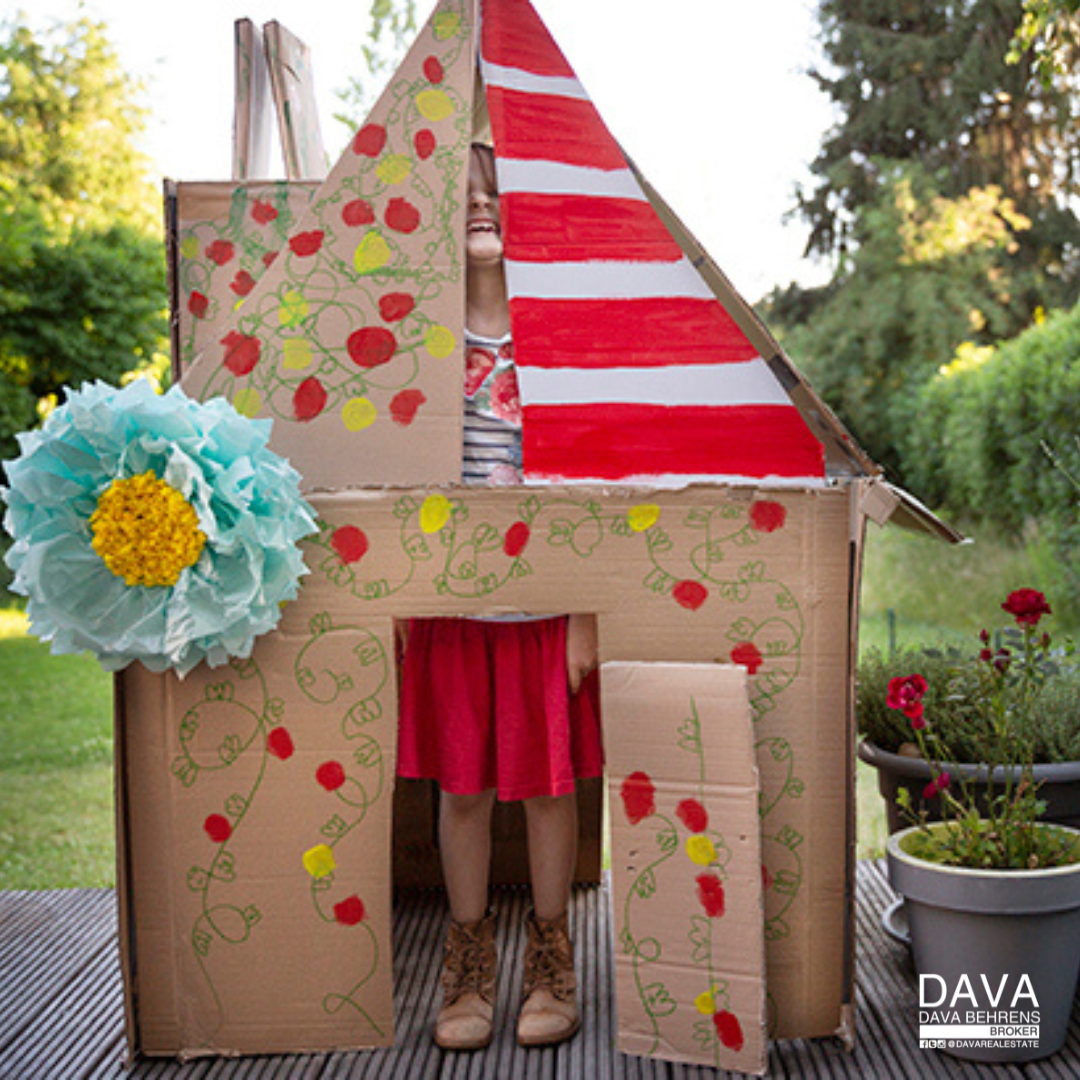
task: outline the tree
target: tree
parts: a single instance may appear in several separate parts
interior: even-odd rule
[[[934,177],[944,196],[960,197],[973,187],[997,186],[1032,223],[1010,258],[1040,272],[1037,294],[1028,297],[1029,307],[1070,304],[1076,297],[1078,269],[1075,252],[1080,240],[1080,227],[1065,201],[1077,191],[1080,131],[1069,80],[1060,77],[1047,85],[1032,77],[1030,56],[1007,64],[1008,47],[1022,19],[1021,0],[820,0],[821,43],[829,68],[812,73],[840,112],[840,120],[828,134],[811,168],[817,182],[799,193],[800,211],[811,225],[810,250],[842,258],[855,240],[852,231],[859,209],[873,202],[896,162],[917,162]]]
[[[145,125],[146,110],[140,102],[142,86],[125,74],[101,24],[82,19],[35,32],[22,14],[0,28],[0,193],[19,206],[35,205],[46,227],[60,233],[76,228],[106,228],[123,223],[148,232],[160,230],[160,198],[151,181],[148,159],[138,151],[137,141]]]
[[[116,382],[136,368],[152,365],[165,344],[167,296],[158,200],[135,142],[146,114],[139,101],[140,88],[124,74],[101,26],[82,20],[35,35],[22,16],[0,36],[0,459],[15,454],[14,432],[32,424],[40,404],[56,396],[62,387],[95,378]]]
[[[1027,316],[1018,306],[1013,278],[1001,268],[1001,257],[1016,247],[1029,224],[999,187],[975,188],[957,199],[946,198],[923,167],[910,164],[881,170],[884,180],[872,203],[860,208],[853,231],[857,245],[844,270],[836,275],[809,317],[783,332],[784,346],[805,370],[817,390],[833,405],[871,456],[897,479],[904,481],[903,450],[915,393],[965,340],[990,341],[1015,333]],[[789,291],[776,295],[772,303],[780,315],[799,310]]]
[[[1066,75],[1073,63],[1080,44],[1080,0],[1024,0],[1023,18],[1013,38],[1007,59],[1011,63],[1020,63],[1026,53],[1033,53],[1033,67],[1046,86],[1051,84],[1058,78]]]

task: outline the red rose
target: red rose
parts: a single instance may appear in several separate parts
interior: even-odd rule
[[[375,219],[375,214],[373,209],[367,201],[360,199],[354,199],[343,206],[341,213],[342,221],[348,226],[354,227],[372,223]]]
[[[336,529],[331,538],[331,546],[345,565],[357,562],[365,555],[369,548],[369,541],[364,532],[356,526],[348,525]]]
[[[328,761],[319,766],[316,772],[316,781],[329,792],[337,790],[345,783],[346,777],[344,769],[338,761]]]
[[[367,124],[358,131],[353,141],[353,149],[355,153],[373,158],[378,156],[382,151],[386,143],[387,137],[386,129],[382,126],[377,124]]]
[[[676,808],[676,814],[690,832],[695,834],[702,833],[708,828],[708,813],[697,799],[688,798],[681,801]]]
[[[188,309],[192,316],[198,319],[205,317],[209,306],[209,299],[203,294],[197,290],[193,290],[190,295],[188,301]]]
[[[495,355],[485,348],[473,347],[466,352],[465,395],[470,398],[474,396],[484,381],[495,367],[496,359]]]
[[[427,400],[423,392],[418,389],[407,389],[398,392],[391,401],[389,407],[392,421],[400,426],[408,426],[413,422],[419,409]]]
[[[333,909],[336,920],[343,925],[352,926],[359,924],[364,918],[366,914],[364,904],[358,896],[354,894],[334,905]]]
[[[396,231],[407,234],[412,233],[419,225],[421,221],[421,215],[418,209],[406,199],[399,197],[395,197],[388,202],[384,217],[387,226]]]
[[[281,760],[286,760],[293,755],[295,749],[293,741],[288,731],[283,727],[276,727],[269,732],[267,739],[267,747],[270,754]]]
[[[428,56],[423,63],[423,71],[425,76],[431,83],[435,84],[442,83],[444,76],[444,69],[442,64],[436,56]]]
[[[259,362],[261,351],[261,345],[258,338],[242,334],[236,331],[231,331],[220,343],[225,346],[224,366],[236,376],[244,376],[250,373]]]
[[[230,242],[225,240],[217,239],[207,246],[205,250],[206,256],[217,265],[221,266],[228,262],[234,257],[235,251],[234,245]]]
[[[224,843],[231,837],[233,829],[231,823],[223,814],[211,814],[205,819],[204,830],[212,841],[219,844]]]
[[[744,1038],[740,1023],[733,1013],[727,1010],[721,1010],[713,1014],[712,1019],[721,1043],[727,1048],[736,1052],[740,1051],[744,1044]]]
[[[247,270],[240,270],[235,276],[233,280],[230,284],[230,289],[237,295],[243,297],[248,295],[253,289],[256,283],[255,280]]]
[[[278,211],[273,205],[267,202],[255,199],[251,211],[252,218],[259,224],[267,224],[278,217]]]
[[[749,515],[752,527],[757,531],[765,533],[771,533],[781,528],[785,524],[787,513],[786,508],[780,503],[769,500],[757,500],[751,504]]]
[[[381,317],[387,322],[399,321],[412,312],[415,306],[415,299],[411,294],[402,292],[394,292],[382,296],[378,303]]]
[[[437,141],[434,133],[429,129],[425,128],[418,131],[414,137],[414,147],[418,157],[422,160],[427,160],[434,151],[437,145]]]
[[[397,348],[397,339],[391,331],[382,327],[363,327],[349,335],[346,344],[350,358],[360,367],[367,369],[374,368],[386,363],[392,358]]]
[[[508,557],[515,558],[520,555],[528,543],[530,536],[530,527],[523,521],[517,521],[508,529],[504,539],[503,548],[504,552]]]
[[[751,642],[744,642],[739,644],[732,650],[731,659],[734,664],[746,667],[750,675],[755,675],[764,662],[764,658],[757,646]]]
[[[522,414],[519,387],[515,369],[511,368],[498,374],[492,382],[491,391],[491,404],[492,410],[497,417],[514,425],[520,425],[522,421]]]
[[[886,704],[889,708],[901,710],[908,719],[914,722],[921,720],[924,710],[922,700],[928,690],[928,683],[919,673],[906,676],[898,676],[891,679],[888,685]],[[921,729],[924,724],[919,724],[917,729]]]
[[[1049,605],[1044,594],[1035,589],[1023,588],[1010,593],[1005,603],[1001,605],[1003,610],[1014,616],[1018,624],[1022,626],[1036,626],[1043,615],[1052,613]]]
[[[289,245],[292,251],[299,257],[308,257],[318,252],[321,247],[325,233],[321,230],[313,230],[297,234],[289,239]]]
[[[620,791],[626,817],[631,825],[635,825],[656,812],[655,801],[655,786],[647,774],[641,771],[636,771],[625,778]]]
[[[318,416],[325,408],[328,398],[327,391],[319,380],[314,377],[309,377],[298,386],[293,396],[293,408],[295,418],[299,421],[308,421]]]
[[[714,918],[723,916],[725,909],[725,898],[723,886],[719,878],[712,874],[702,873],[696,877],[698,898],[708,916]]]
[[[679,582],[673,587],[672,594],[674,600],[682,607],[691,611],[696,611],[702,606],[708,597],[708,589],[702,583],[688,579]]]

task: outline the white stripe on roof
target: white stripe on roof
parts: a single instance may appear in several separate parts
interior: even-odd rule
[[[757,358],[750,361],[709,365],[674,365],[659,367],[618,367],[598,369],[560,367],[556,369],[518,366],[518,378],[523,405],[636,404],[667,406],[691,406],[792,405],[792,401],[763,360]]]
[[[684,256],[676,262],[625,262],[603,261],[535,263],[505,259],[508,289],[511,298],[552,299],[642,299],[676,297],[714,300],[715,294]]]
[[[561,194],[633,199],[647,201],[641,188],[630,169],[604,170],[549,161],[509,159],[498,157],[496,163],[499,193],[522,193]]]
[[[483,81],[487,85],[517,91],[547,96],[557,96],[589,101],[589,97],[579,80],[575,77],[537,75],[519,68],[503,66],[481,59],[480,64]]]

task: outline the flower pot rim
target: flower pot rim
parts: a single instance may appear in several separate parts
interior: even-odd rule
[[[901,843],[907,836],[923,830],[921,825],[913,825],[894,833],[887,838],[886,853],[889,859],[913,868],[918,868],[931,872],[965,877],[970,880],[997,881],[1006,880],[1019,882],[1080,874],[1080,861],[1053,867],[1041,867],[1034,869],[994,869],[967,867],[943,864],[911,855],[901,847]],[[1080,836],[1080,829],[1051,822],[1035,822],[1036,828],[1052,828]],[[947,822],[932,822],[927,827],[932,831],[943,829]]]
[[[860,759],[873,767],[886,770],[908,778],[926,780],[930,775],[930,764],[926,759],[919,757],[909,757],[885,750],[864,736],[858,741],[857,754]],[[1032,766],[1032,775],[1037,780],[1052,780],[1057,781],[1080,780],[1080,760],[1073,761],[1036,764]],[[962,779],[973,779],[985,781],[990,774],[986,764],[942,762],[941,766]],[[992,773],[992,780],[1004,782],[1007,771],[1005,766],[997,766]],[[1011,771],[1018,772],[1020,766],[1014,766]]]

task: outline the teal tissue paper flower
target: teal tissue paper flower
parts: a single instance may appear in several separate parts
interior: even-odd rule
[[[106,670],[120,670],[136,659],[153,671],[172,669],[182,676],[204,659],[211,667],[250,654],[256,638],[277,626],[282,604],[295,598],[305,566],[297,543],[316,529],[313,512],[299,492],[299,475],[285,459],[266,448],[272,421],[245,419],[224,399],[194,402],[178,386],[159,396],[145,379],[137,379],[121,390],[98,381],[71,392],[39,430],[19,435],[20,457],[4,463],[9,487],[0,490],[8,505],[3,524],[15,541],[5,559],[14,574],[12,590],[27,597],[31,630],[57,653],[93,652]]]

